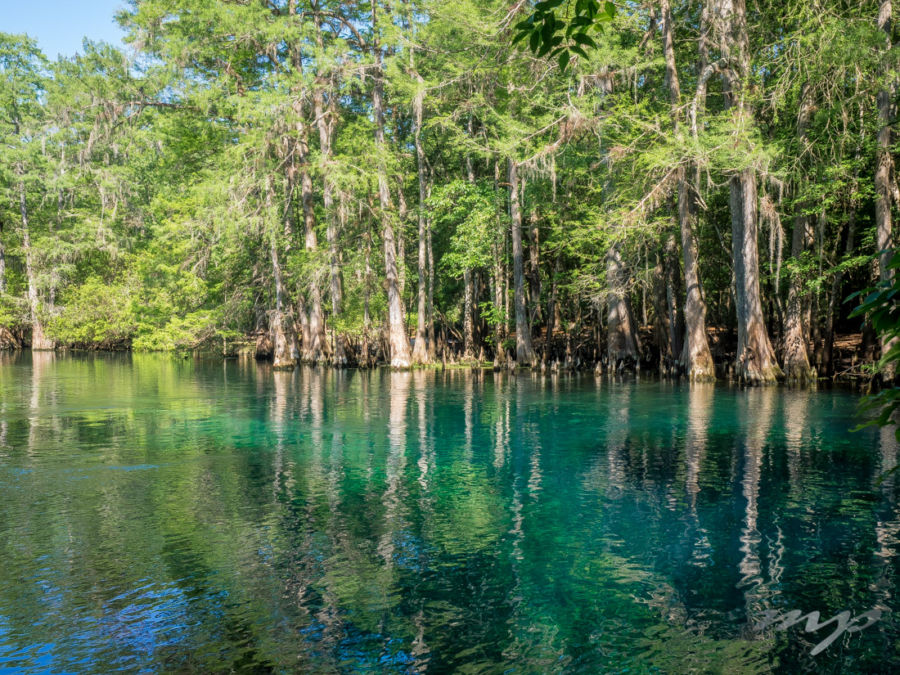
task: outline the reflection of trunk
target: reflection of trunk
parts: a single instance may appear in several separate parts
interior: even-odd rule
[[[390,373],[388,429],[389,445],[385,468],[386,478],[386,488],[382,498],[385,516],[385,529],[380,539],[377,550],[389,568],[394,565],[395,535],[404,528],[404,483],[406,459],[407,405],[409,394],[411,374],[407,372]]]
[[[876,590],[878,601],[875,607],[885,612],[890,612],[895,599],[897,542],[900,535],[900,516],[896,501],[896,473],[898,454],[898,444],[894,428],[887,426],[879,430],[879,439],[881,458],[881,464],[875,478],[875,484],[880,487],[883,500],[891,507],[887,517],[878,520],[875,525],[875,536],[878,546],[874,552],[877,577],[871,588]]]
[[[791,274],[784,330],[784,368],[786,377],[789,382],[805,383],[814,379],[814,374],[810,365],[807,348],[804,314],[806,307],[803,278],[798,268]],[[801,202],[797,207],[799,211],[795,218],[791,253],[794,264],[799,267],[803,254],[812,245],[812,233],[810,225],[810,216],[805,212],[809,205]],[[809,98],[809,88],[806,84],[802,87],[800,108],[798,119],[798,135],[802,151],[808,142],[806,127],[812,110],[812,103]]]
[[[713,400],[715,389],[713,385],[705,383],[691,383],[688,395],[688,414],[687,429],[685,435],[685,459],[686,463],[685,486],[692,514],[696,517],[696,501],[700,490],[699,483],[699,478],[701,467],[705,454]]]
[[[610,369],[616,370],[637,365],[638,357],[638,346],[635,331],[635,324],[627,294],[626,282],[627,276],[617,244],[613,244],[608,250],[606,258],[607,265],[608,309],[608,356]]]
[[[510,403],[501,381],[495,380],[495,417],[496,421],[494,429],[494,457],[493,466],[499,470],[508,460],[510,446],[510,430],[511,426],[510,415]]]
[[[25,256],[26,272],[28,287],[28,296],[32,328],[31,350],[52,350],[54,346],[53,341],[45,336],[40,313],[40,302],[38,297],[34,259],[29,230],[28,215],[24,182],[19,182],[19,194],[23,247]]]
[[[47,418],[44,413],[48,401],[42,401],[41,385],[47,374],[45,371],[51,369],[55,361],[56,355],[50,352],[37,353],[33,350],[31,355],[32,367],[32,378],[29,405],[30,414],[28,420],[29,434],[27,448],[30,455],[36,450],[40,437],[40,429],[42,422],[46,424]],[[43,396],[46,397],[46,391]]]
[[[510,158],[508,168],[508,180],[510,187],[510,211],[512,223],[512,247],[515,293],[516,347],[516,358],[518,366],[530,366],[534,364],[535,358],[531,340],[531,332],[526,311],[525,299],[523,259],[522,222],[521,210],[519,202],[519,183],[516,162]]]
[[[387,294],[391,368],[408,368],[411,363],[410,345],[406,333],[402,300],[400,292],[397,262],[397,252],[391,215],[392,208],[387,177],[387,169],[384,156],[387,150],[385,140],[384,89],[383,55],[377,35],[372,40],[372,50],[375,64],[372,70],[373,86],[372,97],[375,126],[375,146],[377,158],[378,190],[381,213],[385,268],[385,278]],[[375,0],[371,0],[372,24],[377,25]]]
[[[746,503],[743,529],[740,535],[742,558],[738,566],[740,580],[736,587],[743,590],[748,617],[752,618],[765,609],[762,605],[766,595],[766,584],[763,578],[759,547],[761,536],[758,527],[759,508],[758,501],[763,459],[763,451],[772,420],[772,411],[775,393],[772,389],[750,390],[745,394],[747,401],[747,413],[743,419],[745,427],[745,449],[742,491]]]
[[[814,435],[816,430],[810,430],[810,423],[808,415],[811,394],[807,391],[797,391],[784,394],[783,414],[788,476],[788,496],[792,499],[801,500],[805,486],[802,471],[802,449],[805,434]]]
[[[757,179],[755,168],[748,166],[730,177],[729,181],[732,234],[732,249],[738,330],[738,347],[736,357],[736,370],[741,380],[753,383],[773,383],[782,374],[777,362],[767,333],[760,300],[758,253],[757,241],[758,211]],[[746,126],[752,125],[753,114],[745,100],[747,80],[750,70],[745,0],[719,0],[719,10],[725,29],[721,37],[723,54],[732,56],[736,65],[725,68],[726,106],[733,110],[733,115]]]
[[[894,179],[894,169],[891,151],[892,137],[891,125],[895,111],[894,100],[896,86],[892,83],[889,88],[878,93],[877,100],[880,129],[877,137],[876,170],[874,178],[876,197],[876,241],[879,254],[879,273],[882,281],[887,281],[893,278],[893,271],[887,267],[891,257],[892,237],[891,191]],[[878,17],[878,27],[886,34],[886,50],[891,48],[891,32],[892,4],[891,0],[881,0]],[[882,340],[882,354],[886,353],[893,343]],[[894,367],[885,375],[891,378],[894,374]]]
[[[426,195],[424,169],[425,157],[424,149],[421,137],[421,129],[423,121],[424,82],[421,76],[417,74],[417,82],[419,90],[414,98],[414,136],[417,164],[418,200],[418,254],[417,265],[418,277],[417,300],[417,323],[415,343],[412,356],[413,362],[421,364],[429,361],[429,355],[427,345],[427,314],[428,310],[427,301],[427,229],[425,213],[425,203]]]
[[[630,413],[632,401],[633,388],[629,386],[620,391],[615,399],[611,399],[607,407],[607,431],[605,440],[607,471],[607,495],[611,497],[618,497],[622,495],[627,483],[627,452],[630,430]],[[603,462],[598,454],[597,462],[598,466]]]

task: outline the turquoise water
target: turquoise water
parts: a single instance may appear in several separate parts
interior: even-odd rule
[[[152,356],[66,357],[28,353],[0,356],[0,672],[220,671],[261,672],[886,672],[900,668],[900,627],[890,610],[897,608],[900,476],[877,480],[898,456],[892,434],[871,430],[851,434],[857,397],[845,392],[686,386],[660,382],[616,383],[587,376],[540,377],[425,371],[409,373],[303,370],[284,375],[249,361],[203,362]],[[820,612],[823,621],[847,609],[854,617],[874,608],[883,616],[866,629],[844,633],[817,655],[810,654],[837,625],[806,633],[803,625],[757,630],[766,610]]]

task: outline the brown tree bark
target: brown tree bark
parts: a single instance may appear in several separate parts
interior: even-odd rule
[[[273,367],[277,370],[289,370],[294,369],[298,355],[296,328],[290,313],[287,309],[288,303],[286,290],[279,258],[276,227],[272,227],[269,231],[270,258],[275,289],[275,308],[269,312],[269,326],[272,344]],[[274,206],[274,191],[271,177],[267,182],[265,190],[265,208],[267,213],[271,213]],[[292,206],[290,178],[289,174],[288,186],[283,215],[283,220],[286,225],[291,221]],[[300,304],[301,316],[305,316],[301,297]]]
[[[810,364],[807,347],[806,332],[806,302],[804,302],[803,277],[796,271],[790,279],[784,329],[784,368],[787,381],[801,384],[815,380],[815,374]],[[812,243],[812,234],[809,215],[801,213],[796,216],[792,238],[792,257],[798,262]]]
[[[665,247],[666,291],[667,308],[670,322],[670,331],[669,338],[672,348],[673,359],[678,359],[682,353],[685,333],[685,324],[683,311],[681,310],[684,300],[678,250],[678,246],[674,232],[669,232],[666,238]]]
[[[830,376],[834,374],[834,322],[835,312],[840,301],[843,278],[843,273],[839,270],[834,276],[832,280],[829,305],[826,313],[823,355],[823,370],[825,374]],[[845,259],[852,255],[855,245],[857,202],[853,195],[848,216],[848,229],[844,252]],[[856,176],[854,176],[854,188],[850,193],[856,195]]]
[[[715,379],[715,369],[708,342],[706,326],[706,307],[703,297],[699,273],[698,252],[694,231],[697,223],[697,197],[696,168],[690,165],[685,168],[680,168],[678,176],[678,219],[683,261],[683,270],[685,290],[684,313],[684,339],[680,356],[681,364],[690,381],[706,381]],[[662,9],[664,55],[666,67],[666,82],[672,108],[673,127],[677,130],[679,125],[680,87],[675,59],[673,19],[669,0],[661,0]],[[700,47],[701,71],[706,67],[706,21],[700,30],[703,36]],[[701,95],[705,88],[705,82],[701,85]]]
[[[557,301],[558,293],[558,277],[560,272],[561,258],[561,253],[557,252],[554,264],[554,269],[551,281],[551,289],[547,305],[546,332],[546,346],[545,353],[549,351],[550,346],[552,345],[553,335],[560,323],[559,316],[559,306]]]
[[[893,271],[888,267],[892,254],[893,245],[892,228],[892,201],[891,190],[894,179],[894,165],[891,151],[893,118],[896,112],[894,102],[896,88],[893,81],[888,87],[880,91],[877,96],[878,117],[880,126],[877,138],[876,161],[876,169],[874,178],[876,197],[876,242],[879,259],[879,273],[881,281],[890,281],[893,277]],[[891,50],[892,12],[892,0],[882,0],[879,5],[878,28],[884,32],[886,37],[886,50]],[[894,342],[881,339],[881,350],[884,355],[891,347]],[[888,380],[895,376],[894,368],[884,374]]]
[[[326,236],[329,252],[329,293],[333,318],[340,317],[342,301],[342,284],[338,245],[339,227],[344,216],[344,205],[342,201],[339,206],[340,213],[336,213],[334,205],[334,195],[335,187],[331,172],[332,143],[336,121],[335,108],[335,92],[331,91],[326,105],[325,92],[329,79],[321,73],[317,76],[313,92],[313,110],[319,137],[319,146],[323,176],[323,203],[326,220]],[[331,361],[334,366],[343,367],[347,365],[345,338],[333,331],[333,347]],[[324,50],[324,41],[321,28],[321,15],[316,11],[315,18],[317,44],[320,50]]]
[[[736,361],[736,370],[740,380],[755,384],[775,383],[782,374],[770,342],[763,317],[760,295],[757,238],[757,191],[755,170],[751,168],[741,171],[729,180],[732,229],[732,251],[735,274],[736,308],[738,323],[738,345]]]
[[[24,181],[20,179],[19,186],[19,201],[21,220],[21,230],[25,257],[26,273],[28,288],[28,296],[32,328],[31,347],[32,351],[53,350],[55,346],[52,340],[45,335],[41,315],[41,307],[37,289],[36,274],[33,251],[31,243],[26,196]]]
[[[425,183],[425,155],[421,135],[423,121],[424,79],[416,73],[418,90],[413,100],[414,124],[414,137],[417,165],[418,203],[417,213],[418,235],[418,247],[417,268],[418,276],[417,299],[417,322],[415,343],[412,355],[413,363],[422,364],[429,362],[427,326],[428,310],[428,266],[428,237],[425,213],[426,188]]]
[[[5,251],[2,239],[3,227],[2,223],[0,223],[0,294],[5,293],[6,289],[6,266]]]
[[[521,207],[519,201],[519,183],[517,165],[513,159],[509,159],[508,166],[508,180],[510,188],[510,205],[512,241],[513,272],[515,291],[516,351],[516,361],[518,366],[532,366],[535,362],[535,356],[532,345],[530,328],[525,300],[525,286],[523,258],[522,223]]]
[[[758,203],[756,168],[748,167],[734,173],[729,180],[733,265],[735,276],[735,294],[738,331],[738,345],[736,357],[736,373],[741,381],[756,384],[774,383],[782,374],[770,342],[763,315],[760,296],[757,235],[758,221]],[[745,0],[719,0],[719,16],[722,20],[721,51],[731,64],[723,69],[726,107],[738,118],[752,125],[752,112],[746,100],[750,63]]]
[[[372,99],[375,125],[375,145],[377,156],[378,190],[381,214],[388,310],[390,352],[390,367],[401,369],[409,368],[411,364],[411,352],[404,319],[404,312],[400,290],[397,259],[397,250],[392,219],[392,209],[385,158],[386,149],[385,132],[383,55],[376,30],[372,40],[372,50],[375,66],[371,69],[373,81]],[[376,1],[371,0],[372,25],[377,27]]]
[[[537,211],[533,210],[530,217],[529,241],[528,287],[532,311],[529,317],[529,322],[532,327],[539,325],[542,319],[541,314],[541,290],[540,267],[540,234]]]
[[[799,272],[795,270],[790,279],[787,308],[784,327],[784,370],[787,381],[802,384],[815,380],[815,373],[810,364],[807,347],[806,324],[804,317],[806,306],[803,279]],[[800,202],[794,224],[791,255],[796,265],[801,259],[803,254],[812,244],[812,233],[810,216],[805,212],[809,205]],[[812,108],[808,85],[804,85],[802,90],[798,120],[798,136],[801,146],[808,144],[807,126]]]
[[[473,278],[474,274],[471,270],[465,269],[463,273],[464,285],[463,324],[463,360],[470,361],[475,358],[474,347],[474,332],[473,309],[474,287]]]
[[[295,366],[295,360],[292,355],[292,342],[296,339],[292,323],[289,316],[284,312],[285,300],[285,293],[283,279],[277,251],[276,237],[273,233],[270,238],[270,251],[276,295],[276,305],[270,316],[270,329],[273,348],[273,367],[277,370],[292,370]]]
[[[288,171],[299,171],[300,195],[303,215],[305,250],[314,257],[317,249],[316,220],[313,202],[313,191],[309,157],[309,132],[306,116],[309,103],[305,100],[308,93],[298,81],[292,87],[292,110],[294,114],[294,128],[295,132],[291,149],[292,155]],[[328,349],[323,315],[321,287],[317,265],[313,265],[309,280],[308,293],[308,303],[300,303],[298,309],[303,327],[302,360],[308,363],[317,363],[325,360]],[[291,64],[297,78],[303,75],[303,60],[298,44],[294,43],[290,48]],[[298,14],[297,0],[291,0],[288,7],[289,14],[292,18]],[[291,182],[296,182],[296,177],[290,176]]]
[[[608,311],[607,328],[607,350],[609,367],[614,371],[638,366],[639,352],[635,321],[627,294],[626,284],[628,276],[617,244],[613,244],[609,249],[606,256],[608,297],[607,298]]]
[[[434,304],[433,300],[435,283],[435,270],[432,240],[432,225],[430,219],[426,219],[427,233],[426,231],[427,241],[426,245],[428,277],[426,320],[427,337],[428,347],[428,356],[429,360],[434,361],[437,354],[435,325],[434,324]],[[429,185],[426,189],[426,195],[430,195],[430,180]]]

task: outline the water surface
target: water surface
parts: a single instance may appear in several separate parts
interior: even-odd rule
[[[889,672],[900,668],[900,624],[895,620],[900,522],[897,479],[878,477],[897,460],[893,434],[870,430],[851,434],[857,397],[845,392],[697,387],[656,382],[615,383],[587,376],[550,378],[426,371],[408,373],[302,370],[286,375],[248,361],[204,362],[155,356],[66,357],[28,353],[0,358],[0,672],[220,671],[285,672]],[[844,635],[816,657],[809,652],[833,630],[753,630],[765,610],[818,610],[824,620],[848,609],[854,616],[877,607],[885,615],[867,630]]]

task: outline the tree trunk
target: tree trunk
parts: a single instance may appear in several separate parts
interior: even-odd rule
[[[815,375],[809,361],[805,327],[807,323],[804,316],[806,307],[804,300],[803,279],[799,272],[795,270],[790,279],[787,308],[784,331],[784,368],[787,381],[801,384],[814,380]],[[799,262],[803,253],[812,244],[812,235],[808,215],[800,212],[795,219],[794,229],[792,237],[792,256],[795,261]]]
[[[617,244],[613,244],[609,249],[606,256],[608,297],[607,341],[608,365],[614,371],[638,366],[639,352],[632,310],[627,295],[626,282],[627,276]]]
[[[31,243],[24,181],[19,182],[19,196],[23,246],[25,256],[26,274],[28,286],[28,296],[32,328],[31,349],[34,351],[54,349],[54,344],[52,340],[45,336],[41,316],[41,311],[36,282],[36,272],[34,268],[34,257]]]
[[[729,183],[732,236],[732,254],[735,279],[735,293],[738,329],[738,347],[736,357],[736,372],[741,381],[757,384],[774,383],[782,375],[769,339],[765,324],[760,297],[757,235],[758,219],[758,199],[755,167],[748,167],[731,176]],[[744,91],[749,72],[749,41],[747,33],[745,0],[722,0],[720,9],[725,29],[721,44],[723,55],[731,55],[737,67],[728,66],[724,71],[726,108],[735,110],[735,115],[752,125],[752,113],[745,100]]]
[[[508,181],[510,185],[510,209],[511,217],[513,269],[515,292],[516,348],[516,360],[518,366],[530,366],[534,365],[535,358],[532,346],[530,327],[526,310],[525,297],[523,260],[522,219],[519,201],[519,185],[516,162],[510,158],[508,168]]]
[[[709,346],[705,320],[706,316],[706,305],[702,295],[698,261],[698,246],[693,232],[697,214],[695,186],[684,179],[679,183],[679,220],[683,261],[684,259],[685,299],[684,317],[685,323],[685,337],[682,355],[682,365],[689,380],[696,382],[715,380],[715,367]]]
[[[0,225],[0,295],[6,292],[6,268],[5,251],[2,239],[3,228],[1,223]]]
[[[553,334],[559,323],[559,309],[557,301],[558,291],[558,280],[562,254],[558,252],[555,259],[553,275],[551,281],[551,289],[548,301],[547,310],[546,325],[545,354],[549,353],[553,338]]]
[[[738,329],[738,346],[736,360],[736,371],[740,380],[755,384],[774,383],[782,374],[776,360],[766,329],[761,307],[758,264],[757,231],[757,199],[755,170],[751,168],[741,171],[729,180],[732,227],[732,252],[735,275],[736,305]]]
[[[276,309],[271,313],[270,328],[273,346],[273,367],[277,370],[292,370],[295,366],[295,361],[292,355],[292,343],[296,338],[291,320],[284,312],[285,295],[284,286],[277,250],[276,238],[273,232],[270,241],[270,251],[276,295]]]
[[[492,261],[491,285],[495,319],[494,332],[494,369],[499,369],[505,362],[506,353],[503,343],[503,327],[505,320],[503,290],[503,277],[504,271],[502,261],[503,248],[501,243],[505,235],[505,231],[502,225],[502,219],[497,217],[497,228],[491,245]],[[495,160],[494,167],[494,189],[499,190],[499,165]]]
[[[878,116],[880,126],[877,138],[876,169],[874,178],[876,197],[876,242],[879,259],[879,272],[882,282],[890,281],[893,277],[893,271],[888,267],[892,254],[892,229],[891,190],[894,178],[894,167],[891,151],[894,108],[895,87],[892,83],[887,89],[880,91],[877,96]],[[886,50],[891,50],[892,10],[892,0],[881,0],[878,17],[878,28],[886,34]],[[882,339],[881,350],[883,355],[891,348],[893,342]],[[892,379],[895,374],[892,367],[885,375],[886,379]]]
[[[708,343],[706,327],[706,306],[703,298],[699,273],[698,250],[694,232],[697,221],[697,197],[696,168],[691,165],[678,171],[678,218],[683,260],[685,292],[684,319],[685,328],[681,364],[690,381],[707,381],[715,379],[715,369]],[[662,0],[664,55],[666,66],[666,81],[672,107],[672,126],[677,130],[679,122],[680,90],[675,58],[673,21],[669,0]],[[706,26],[704,21],[701,30],[701,71],[706,67]],[[705,90],[705,82],[698,86],[698,96]]]
[[[417,164],[418,204],[417,214],[418,234],[418,249],[417,268],[418,276],[417,299],[417,322],[415,342],[412,357],[413,363],[422,364],[429,362],[427,326],[428,303],[427,292],[428,281],[427,256],[427,239],[425,211],[426,190],[425,183],[425,155],[421,135],[423,116],[424,82],[422,77],[416,73],[417,84],[419,88],[413,101],[414,115],[414,136]]]
[[[339,233],[345,229],[346,209],[343,193],[339,200],[337,224],[333,218],[329,220],[327,231],[327,238],[329,247],[330,269],[330,293],[332,308],[332,329],[334,345],[332,359],[333,366],[344,367],[348,365],[347,351],[348,347],[345,335],[337,332],[334,321],[342,315],[342,304],[343,297],[342,278],[340,268],[340,254],[338,246]]]
[[[343,225],[344,210],[343,197],[339,206],[340,213],[335,213],[334,202],[334,184],[331,174],[330,164],[335,121],[333,98],[335,93],[331,93],[331,101],[327,108],[325,103],[322,78],[318,78],[313,94],[314,114],[319,135],[319,145],[323,175],[323,203],[326,220],[326,235],[329,251],[329,293],[331,301],[332,318],[340,317],[342,300],[342,283],[340,270],[338,245],[339,225]],[[332,360],[333,366],[342,367],[347,365],[344,337],[335,333]],[[317,41],[320,49],[324,48],[320,24],[320,17],[316,15]]]
[[[432,227],[430,219],[426,218],[427,236],[427,258],[428,278],[427,301],[426,315],[427,319],[426,324],[427,330],[428,356],[429,360],[434,361],[436,357],[436,338],[434,322],[434,305],[433,301],[435,281],[435,271],[432,241]],[[430,187],[427,193],[430,194]]]
[[[317,250],[316,220],[313,202],[313,189],[309,166],[308,128],[303,118],[304,111],[299,101],[295,102],[294,111],[297,116],[296,126],[297,134],[295,150],[299,161],[301,203],[303,215],[305,248],[308,253],[314,256]],[[309,280],[308,309],[308,332],[304,330],[304,338],[302,346],[302,360],[308,363],[318,363],[325,359],[327,346],[322,308],[322,299],[319,272],[314,264]]]
[[[463,333],[463,360],[470,361],[475,358],[474,349],[473,296],[474,296],[473,281],[473,272],[467,268],[463,273],[464,281]]]
[[[532,311],[528,321],[532,327],[539,325],[542,319],[541,314],[541,290],[540,267],[540,234],[536,209],[530,216],[531,226],[529,230],[529,257],[528,276],[530,300]]]
[[[674,329],[671,322],[667,294],[668,276],[665,264],[665,251],[662,246],[656,253],[656,264],[651,275],[652,283],[653,331],[659,354],[660,374],[666,374],[668,369],[671,365],[675,354],[672,342],[672,336]]]
[[[402,184],[402,179],[398,177],[398,227],[396,231],[396,244],[399,294],[402,302],[405,295],[406,273],[406,262],[405,231],[408,214],[408,210]]]
[[[678,259],[678,248],[674,232],[669,232],[666,236],[664,247],[664,262],[666,278],[666,292],[667,310],[669,321],[669,340],[671,351],[671,357],[674,362],[679,358],[683,349],[683,337],[685,333],[685,326],[683,312],[679,310],[683,302],[680,278],[680,267]]]
[[[808,355],[804,316],[806,307],[803,278],[796,268],[790,278],[787,309],[784,328],[784,370],[787,381],[801,384],[815,380],[815,373],[811,367]],[[812,235],[809,215],[805,212],[809,205],[802,202],[797,205],[799,211],[795,218],[791,254],[795,265],[799,265],[803,254],[812,245]],[[806,129],[812,108],[812,103],[809,99],[809,85],[804,85],[801,92],[800,108],[798,118],[798,136],[803,150],[808,142]]]
[[[826,316],[823,358],[824,373],[830,376],[834,374],[834,361],[833,357],[834,341],[834,317],[835,311],[840,301],[843,278],[843,273],[839,270],[833,277],[831,289],[831,297]],[[848,259],[852,255],[855,245],[856,223],[856,213],[857,207],[855,197],[852,197],[853,201],[850,206],[850,211],[848,217],[848,227],[847,238],[844,251],[844,259]],[[856,187],[854,176],[854,188]],[[855,195],[855,189],[851,192]]]
[[[403,307],[399,284],[397,260],[397,252],[391,215],[392,209],[384,155],[386,151],[383,91],[384,86],[383,57],[377,35],[372,40],[372,50],[375,64],[372,70],[373,84],[372,96],[375,127],[375,142],[377,158],[378,188],[381,213],[388,312],[391,368],[410,368],[411,362],[410,344],[406,332]],[[377,26],[376,11],[376,2],[372,0],[371,5],[373,27]]]
[[[301,198],[304,226],[305,250],[314,257],[317,248],[316,221],[313,203],[313,191],[309,163],[309,133],[306,117],[307,108],[304,102],[307,94],[300,82],[295,82],[291,89],[295,134],[293,138],[291,162],[288,169],[290,182],[296,184],[295,172],[299,171]],[[325,360],[328,348],[322,306],[322,297],[319,271],[314,263],[309,279],[308,303],[303,302],[302,291],[298,298],[298,310],[303,331],[302,350],[302,361],[309,363],[317,363]],[[299,42],[290,43],[291,64],[297,76],[302,77],[304,64]],[[296,0],[288,2],[288,13],[293,17],[298,14]],[[313,85],[314,114],[319,114],[315,91],[320,87]],[[317,14],[315,18],[317,30],[317,39],[322,43]]]
[[[367,369],[370,365],[369,346],[370,324],[371,326],[370,307],[371,281],[373,273],[371,266],[371,251],[372,247],[371,224],[367,222],[366,229],[364,236],[365,241],[364,254],[364,264],[363,301],[364,306],[363,321],[363,331],[361,355],[361,365]],[[369,203],[371,207],[371,199]]]

